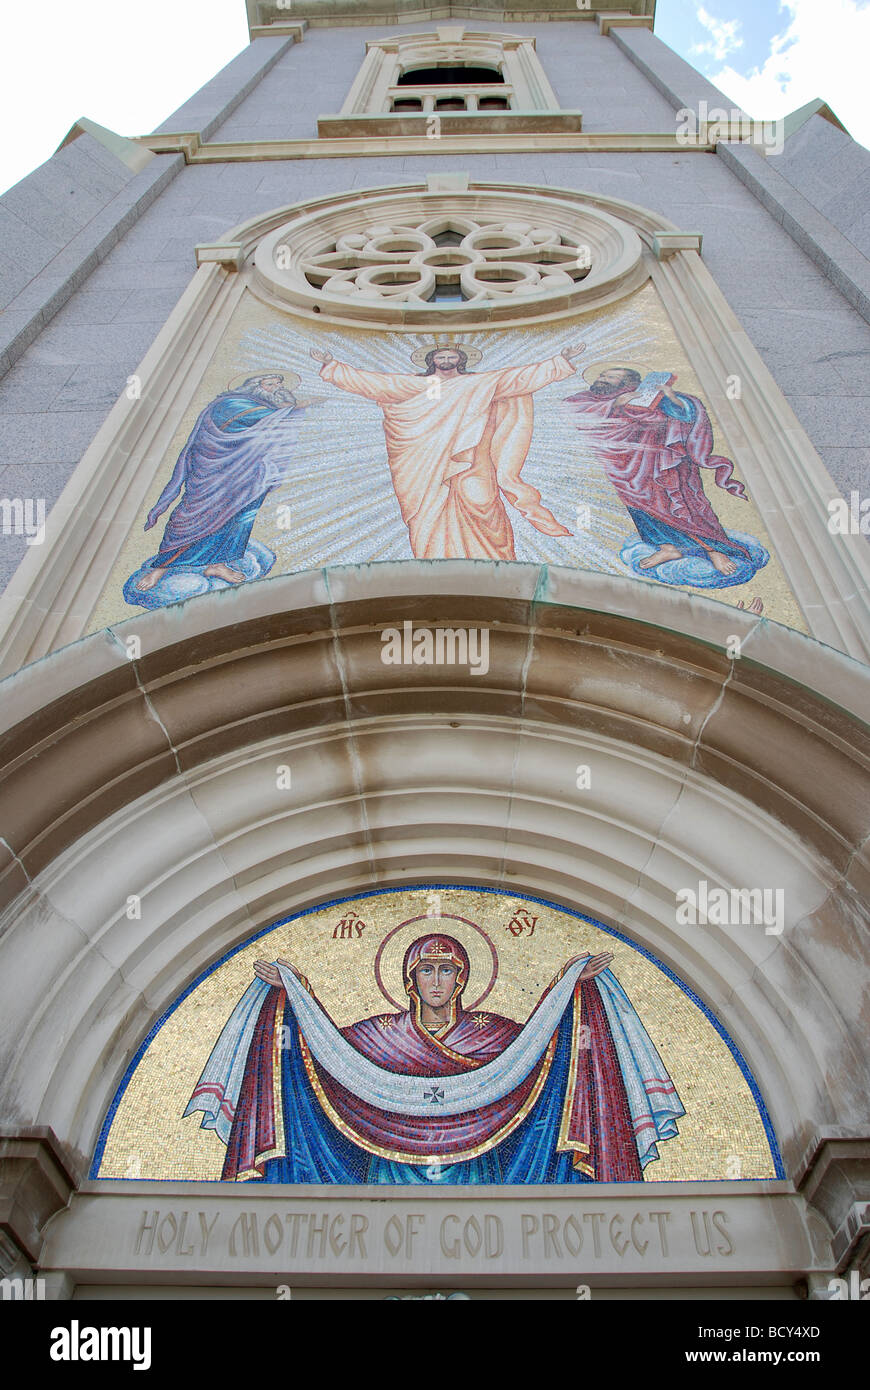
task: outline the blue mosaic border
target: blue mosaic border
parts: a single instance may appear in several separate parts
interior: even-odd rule
[[[90,1179],[97,1179],[110,1129],[118,1108],[135,1071],[151,1043],[164,1024],[181,1004],[209,975],[254,942],[278,928],[322,910],[365,899],[395,893],[463,890],[509,897],[538,904],[588,923],[625,944],[642,955],[675,984],[705,1016],[725,1043],[748,1085],[762,1120],[777,1178],[784,1179],[786,1175],[771,1119],[754,1077],[740,1051],[722,1024],[700,998],[666,965],[642,945],[589,915],[539,897],[515,891],[467,884],[425,883],[370,890],[327,901],[270,924],[227,952],[205,970],[192,982],[155,1023],[135,1053],[119,1085],[102,1126],[89,1175]],[[112,1179],[112,1181],[174,1181],[170,1179]],[[736,1183],[750,1180],[730,1179]]]

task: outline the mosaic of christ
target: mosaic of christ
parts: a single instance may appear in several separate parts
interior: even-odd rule
[[[513,560],[584,568],[702,592],[803,629],[805,625],[730,449],[653,290],[649,286],[628,301],[567,324],[437,335],[320,329],[244,298],[178,432],[96,611],[95,622],[280,573],[337,564],[408,558]]]

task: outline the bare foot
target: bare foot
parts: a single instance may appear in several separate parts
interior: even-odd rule
[[[217,577],[225,580],[231,583],[241,583],[245,581],[245,575],[241,572],[221,562],[204,567],[203,574],[208,577]]]
[[[645,569],[655,567],[668,561],[676,560],[682,558],[682,552],[674,546],[670,544],[665,544],[653,554],[639,562],[639,568]]]
[[[763,601],[760,597],[756,596],[751,601],[746,611],[759,615],[763,614]],[[745,607],[743,600],[740,600],[737,605],[737,609],[744,609]]]
[[[155,567],[138,581],[136,587],[138,591],[146,592],[150,590],[155,586],[166,571],[166,567]]]
[[[708,554],[710,561],[716,570],[724,575],[730,575],[736,572],[737,566],[735,562],[721,552],[710,550]]]

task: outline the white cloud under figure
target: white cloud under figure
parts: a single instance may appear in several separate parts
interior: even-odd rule
[[[867,59],[870,54],[870,4],[857,0],[782,0],[781,7],[789,16],[786,28],[772,39],[770,53],[763,65],[744,75],[728,64],[708,76],[732,101],[757,119],[777,119],[819,97],[828,103],[855,139],[870,146],[870,114],[866,105]]]
[[[696,55],[708,55],[716,61],[722,61],[734,50],[742,46],[744,40],[739,36],[740,24],[739,19],[727,20],[720,20],[708,13],[704,6],[699,6],[697,13],[698,22],[711,34],[709,39],[693,45],[690,52]]]

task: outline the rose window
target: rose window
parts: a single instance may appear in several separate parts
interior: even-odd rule
[[[344,234],[333,244],[303,263],[302,270],[309,285],[330,295],[387,298],[420,303],[445,300],[473,303],[519,293],[530,294],[568,286],[588,275],[591,268],[591,247],[569,241],[553,227],[516,221],[480,222],[469,219],[433,217],[412,225],[376,225],[363,231]]]
[[[389,192],[304,211],[266,236],[255,250],[255,282],[263,292],[309,313],[350,320],[395,320],[398,314],[405,323],[441,322],[449,315],[500,321],[569,310],[584,302],[602,302],[633,289],[646,278],[640,240],[632,227],[570,195],[500,195],[482,189],[460,193]]]

